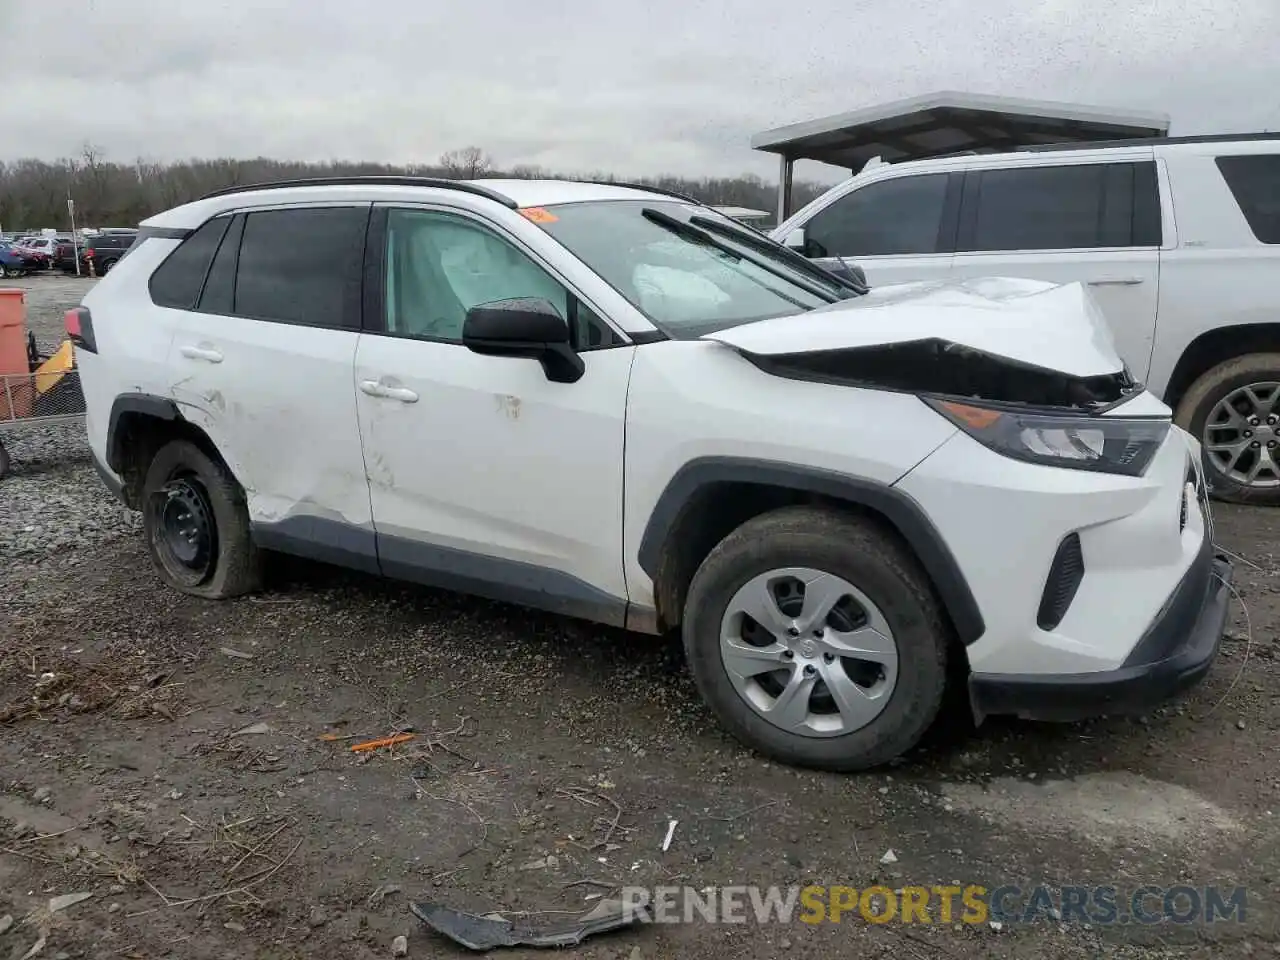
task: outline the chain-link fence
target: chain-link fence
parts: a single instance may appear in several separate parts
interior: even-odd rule
[[[7,472],[10,460],[3,444],[5,434],[25,427],[80,420],[84,417],[85,405],[78,370],[58,372],[12,375],[0,375],[0,476]]]

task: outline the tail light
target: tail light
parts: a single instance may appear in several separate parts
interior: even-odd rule
[[[80,306],[71,309],[66,312],[64,318],[65,327],[68,337],[76,346],[95,354],[97,350],[91,315],[88,307]]]

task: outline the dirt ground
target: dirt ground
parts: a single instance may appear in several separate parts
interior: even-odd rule
[[[0,958],[19,958],[44,937],[38,957],[367,958],[392,956],[393,938],[406,936],[409,957],[466,956],[408,913],[409,900],[432,900],[467,910],[555,920],[588,908],[612,886],[778,884],[985,885],[1246,886],[1249,900],[1243,923],[1106,926],[1051,921],[1024,925],[720,924],[649,925],[591,940],[562,954],[571,958],[769,957],[1032,958],[1277,956],[1280,952],[1275,896],[1280,882],[1277,647],[1280,511],[1217,507],[1218,540],[1236,555],[1238,596],[1222,658],[1198,690],[1147,717],[1066,726],[990,721],[978,730],[954,712],[903,765],[871,775],[835,777],[765,763],[724,736],[696,697],[676,644],[281,558],[263,595],[220,604],[189,599],[159,585],[134,526],[96,527],[67,546],[0,554],[0,911],[15,921],[0,937]],[[96,482],[82,450],[15,446],[18,475],[0,483],[0,541],[35,524],[4,528],[7,483],[52,491]],[[55,315],[85,282],[39,277],[27,282],[41,339],[58,339]],[[352,753],[352,743],[406,729],[415,738],[377,753]],[[92,896],[53,914],[49,898],[78,892]],[[52,500],[43,524],[59,524],[62,500]],[[670,819],[679,821],[669,851],[660,850]],[[511,949],[510,958],[541,956],[541,951]]]

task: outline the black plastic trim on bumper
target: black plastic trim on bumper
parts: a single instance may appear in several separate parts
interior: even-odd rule
[[[94,452],[92,459],[94,467],[104,484],[116,499],[125,502],[123,491],[123,482],[113,474],[101,461]]]
[[[1120,669],[1085,674],[1031,675],[973,674],[969,682],[971,704],[977,722],[990,715],[1013,715],[1030,720],[1075,721],[1106,715],[1144,713],[1200,681],[1208,672],[1218,652],[1227,617],[1232,567],[1224,555],[1216,554],[1206,536],[1206,543],[1162,610]]]

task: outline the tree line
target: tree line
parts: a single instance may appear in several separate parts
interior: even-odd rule
[[[149,216],[223,188],[265,181],[328,176],[369,175],[404,175],[464,179],[484,177],[549,178],[564,176],[532,165],[502,169],[478,146],[444,153],[435,163],[400,166],[367,162],[340,161],[309,163],[267,159],[197,159],[162,164],[139,159],[131,163],[108,161],[100,149],[87,145],[79,156],[51,161],[30,158],[0,164],[0,224],[6,232],[69,227],[67,200],[73,198],[77,226],[104,227],[132,226]],[[685,194],[710,204],[742,206],[771,211],[776,210],[776,185],[754,175],[714,178],[694,178],[666,175],[633,181]],[[819,195],[825,188],[815,183],[793,183],[794,209]],[[615,177],[605,172],[570,178],[614,181]]]

